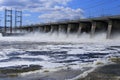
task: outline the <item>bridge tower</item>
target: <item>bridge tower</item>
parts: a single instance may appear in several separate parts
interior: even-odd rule
[[[19,27],[20,31],[21,30],[22,24],[22,11],[15,10],[15,29]]]
[[[5,25],[4,32],[6,33],[7,32],[7,28],[10,27],[10,33],[12,33],[12,8],[11,10],[5,9]]]

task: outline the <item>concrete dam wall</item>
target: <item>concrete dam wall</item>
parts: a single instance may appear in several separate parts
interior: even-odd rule
[[[113,35],[114,37],[116,33],[119,34],[120,34],[120,16],[109,16],[107,17],[100,17],[87,19],[83,19],[70,21],[57,22],[51,23],[42,24],[32,25],[24,26],[17,28],[13,28],[16,30],[24,31],[29,33],[30,32],[40,31],[41,32],[48,33],[48,32],[52,34],[53,32],[57,32],[58,36],[59,34],[60,33],[64,33],[68,36],[72,33],[74,33],[79,36],[83,33],[85,32],[86,33],[90,34],[91,39],[93,37],[95,36],[93,35],[99,34],[101,32],[105,32],[106,34],[106,38],[112,38]]]

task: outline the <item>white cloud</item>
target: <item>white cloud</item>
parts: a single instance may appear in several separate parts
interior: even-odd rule
[[[82,16],[82,11],[79,7],[79,9],[73,9],[69,7],[67,7],[68,2],[72,1],[74,0],[0,0],[0,9],[9,8],[18,9],[27,10],[33,12],[39,12],[40,14],[39,16],[40,20],[47,21],[55,21],[63,19],[70,19],[81,18]],[[24,16],[30,16],[29,14],[25,14]]]
[[[32,16],[30,15],[32,14],[23,14],[23,16],[28,17]]]
[[[39,8],[43,7],[41,8],[45,7],[43,8],[48,8],[52,7],[56,5],[65,5],[70,1],[72,0],[0,0],[0,6],[3,7],[7,7],[21,9],[34,9],[32,10]]]
[[[80,9],[73,9],[66,7],[67,8],[61,7],[56,6],[53,10],[55,11],[49,11],[49,13],[45,13],[39,16],[39,18],[45,21],[49,22],[61,20],[66,20],[79,19],[82,17],[82,12],[84,12]]]

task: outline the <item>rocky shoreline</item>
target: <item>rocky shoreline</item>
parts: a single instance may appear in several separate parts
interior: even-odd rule
[[[112,58],[110,59],[113,63],[114,61],[114,64],[111,64],[99,67],[92,72],[87,75],[86,77],[78,79],[76,80],[120,80],[120,58]]]
[[[73,78],[86,71],[90,70],[92,68],[86,68],[82,71],[80,70],[66,69],[62,69],[54,72],[44,71],[44,73],[36,73],[25,76],[19,76],[19,73],[33,71],[37,70],[42,68],[42,66],[32,65],[28,67],[24,66],[20,66],[13,68],[3,68],[5,69],[0,68],[0,80],[12,80],[10,79],[15,80],[64,80],[68,79],[68,80]],[[75,80],[120,80],[120,63],[118,62],[115,61],[117,60],[114,60],[116,63],[103,66],[101,66],[95,69],[93,72],[89,73],[88,74],[87,76],[83,78],[77,79]]]
[[[28,65],[24,65],[20,66],[17,66],[13,67],[15,66],[8,67],[0,68],[0,78],[13,77],[18,77],[19,75],[20,74],[26,72],[34,71],[37,70],[42,69],[42,66],[36,65],[32,65],[26,66]]]

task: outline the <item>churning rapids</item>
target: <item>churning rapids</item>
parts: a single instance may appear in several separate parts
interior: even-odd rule
[[[52,35],[48,34],[42,35],[44,34],[35,34],[33,35],[28,35],[21,37],[4,37],[0,36],[0,80],[60,80],[73,79],[73,80],[79,77],[83,77],[87,75],[87,73],[91,72],[92,71],[97,67],[99,63],[103,63],[103,65],[112,63],[112,62],[108,60],[112,57],[120,57],[120,42],[118,37],[118,39],[110,40],[106,40],[104,34],[101,35],[103,36],[97,36],[93,39],[89,39],[88,35],[86,34],[85,34],[78,38],[77,36],[71,35],[67,38],[61,34],[61,36],[57,36],[54,34]]]

